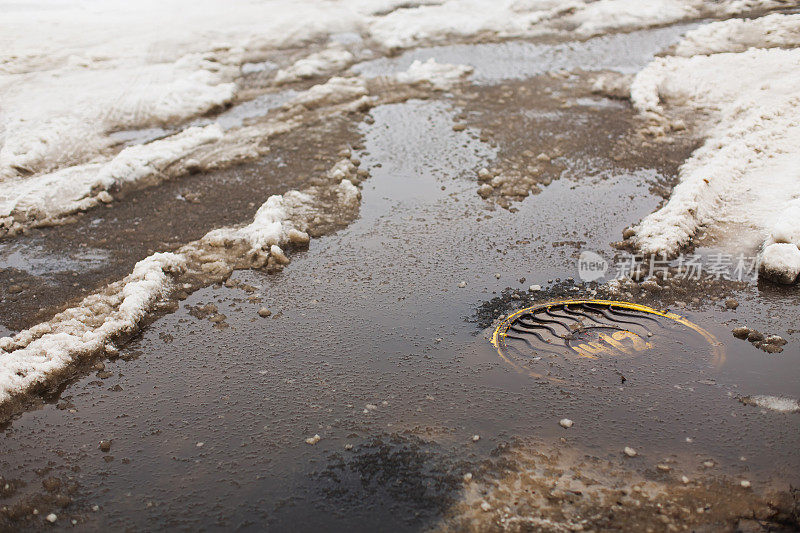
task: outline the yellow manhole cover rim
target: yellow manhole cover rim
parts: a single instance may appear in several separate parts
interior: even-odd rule
[[[536,378],[542,378],[556,382],[563,382],[564,380],[550,376],[543,375],[522,367],[507,356],[503,350],[506,346],[506,339],[509,329],[521,315],[557,307],[586,304],[625,309],[669,319],[692,330],[704,338],[710,347],[711,363],[714,368],[720,368],[725,363],[725,352],[724,347],[713,334],[682,316],[668,311],[661,311],[639,304],[629,302],[595,299],[568,299],[551,301],[518,310],[501,321],[492,334],[491,343],[495,347],[500,358],[518,371]]]

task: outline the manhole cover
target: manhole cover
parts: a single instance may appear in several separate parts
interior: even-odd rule
[[[725,357],[723,347],[712,334],[681,316],[632,303],[601,300],[567,300],[545,303],[517,311],[501,322],[494,332],[492,342],[501,358],[518,370],[538,378],[544,378],[554,381],[566,381],[575,376],[576,365],[582,365],[593,371],[612,368],[617,374],[624,362],[644,357],[657,357],[671,360],[684,359],[688,362],[721,366]]]

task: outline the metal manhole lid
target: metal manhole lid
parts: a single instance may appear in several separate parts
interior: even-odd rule
[[[553,367],[556,360],[579,362],[612,360],[615,365],[627,359],[639,357],[649,352],[669,356],[688,353],[696,360],[698,356],[716,368],[724,363],[725,355],[723,347],[711,333],[681,316],[667,311],[659,311],[636,303],[602,300],[583,300],[577,299],[548,302],[519,310],[502,321],[494,331],[491,341],[500,357],[516,369],[533,377],[559,381],[566,381],[547,367]]]

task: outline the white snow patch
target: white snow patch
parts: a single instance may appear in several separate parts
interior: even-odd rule
[[[755,19],[731,19],[704,25],[687,33],[685,37],[675,48],[675,55],[687,57],[702,54],[711,54],[723,52],[742,52],[752,48],[797,47],[800,43],[800,14],[787,15],[779,14],[774,14]]]
[[[312,54],[304,58],[297,61],[288,68],[279,70],[276,74],[275,82],[279,84],[315,77],[342,69],[352,62],[354,58],[353,54],[341,47],[334,46],[317,53]]]
[[[414,84],[425,82],[430,83],[435,90],[446,90],[461,81],[473,71],[472,67],[464,65],[458,65],[437,63],[433,57],[425,61],[415,60],[406,71],[396,74],[397,81],[401,83]]]
[[[796,244],[792,243],[776,243],[766,246],[761,255],[759,267],[759,275],[763,276],[783,284],[791,284],[795,282],[800,274],[800,250]]]
[[[674,253],[691,239],[702,225],[716,236],[735,235],[739,244],[753,249],[764,243],[770,229],[780,222],[791,227],[800,226],[800,210],[789,209],[800,196],[800,127],[800,49],[788,50],[774,48],[688,57],[657,58],[636,76],[631,88],[633,105],[644,115],[666,121],[664,107],[706,117],[705,142],[682,166],[679,172],[680,181],[666,205],[644,219],[637,227],[634,242],[645,253]],[[778,233],[791,235],[792,242],[798,245],[797,234],[778,229]],[[784,27],[785,18],[772,17],[773,23]],[[798,28],[800,20],[791,22]]]
[[[743,403],[754,405],[761,408],[773,410],[778,412],[789,413],[800,411],[800,402],[794,399],[782,397],[763,395],[756,395],[743,398]]]

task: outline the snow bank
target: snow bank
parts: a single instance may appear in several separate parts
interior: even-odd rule
[[[180,271],[184,265],[184,257],[169,253],[157,253],[137,263],[130,275],[102,291],[87,297],[77,306],[59,313],[49,321],[19,333],[13,337],[0,338],[0,403],[7,401],[14,395],[46,382],[50,376],[57,374],[76,362],[83,356],[99,352],[110,342],[120,335],[132,332],[161,295],[167,291],[170,285],[170,275]]]
[[[601,0],[594,2],[586,2],[564,17],[563,22],[575,26],[573,31],[584,37],[594,36],[612,31],[629,31],[635,29],[666,25],[685,20],[716,16],[721,17],[739,15],[787,6],[789,2],[782,0],[720,0],[711,2],[700,0]]]
[[[632,103],[642,114],[662,123],[670,121],[666,113],[690,113],[705,117],[704,143],[679,169],[679,182],[666,205],[644,219],[635,229],[634,243],[645,253],[674,253],[690,241],[701,226],[717,237],[735,236],[740,245],[752,248],[780,241],[800,245],[797,232],[787,232],[779,227],[800,228],[800,210],[793,201],[800,197],[800,129],[800,49],[787,50],[771,48],[732,53],[658,58],[636,76],[631,88]],[[764,255],[762,272],[767,275],[791,264],[786,247]],[[796,31],[800,26],[800,18],[781,15],[771,17],[771,24],[786,29],[790,22]],[[761,27],[768,27],[762,19],[746,23]],[[780,237],[770,238],[770,230],[777,225]]]
[[[670,24],[679,21],[709,16],[727,16],[787,6],[785,1],[777,0],[722,0],[711,2],[700,0],[610,0],[590,1],[586,0],[447,0],[435,5],[424,5],[397,9],[382,17],[374,17],[369,23],[366,31],[373,40],[388,50],[404,49],[419,45],[484,35],[495,37],[528,37],[546,34],[570,33],[584,38],[612,31],[623,31]]]
[[[447,39],[460,38],[482,34],[493,34],[499,36],[512,36],[531,35],[544,30],[536,27],[538,23],[583,5],[582,1],[544,0],[537,0],[521,2],[514,0],[448,0],[439,5],[429,5],[397,10],[372,22],[368,30],[372,39],[387,49],[408,48],[422,43],[441,42]]]
[[[96,62],[79,68],[69,66],[47,71],[0,76],[0,91],[4,105],[0,113],[0,181],[56,170],[64,166],[87,162],[106,152],[114,143],[108,134],[120,130],[180,122],[230,102],[235,92],[235,85],[229,82],[237,71],[194,56],[185,56],[176,63],[110,68]]]
[[[593,36],[613,30],[625,30],[671,23],[699,16],[698,6],[702,3],[682,0],[649,0],[645,2],[638,0],[599,0],[584,7],[568,18],[570,22],[577,25],[576,32],[584,36]]]
[[[185,170],[186,158],[203,146],[214,143],[222,138],[222,130],[215,124],[210,126],[189,128],[178,134],[148,144],[131,146],[123,150],[109,162],[74,166],[59,171],[5,184],[0,190],[0,229],[13,231],[23,226],[39,226],[55,223],[59,218],[93,207],[101,201],[110,201],[107,190],[135,183],[139,186],[146,184],[155,184],[170,176]]]
[[[399,83],[414,84],[425,82],[429,83],[436,90],[445,90],[457,83],[461,81],[473,71],[472,67],[464,65],[443,64],[437,63],[433,57],[425,61],[415,60],[405,72],[398,73],[395,77]]]

